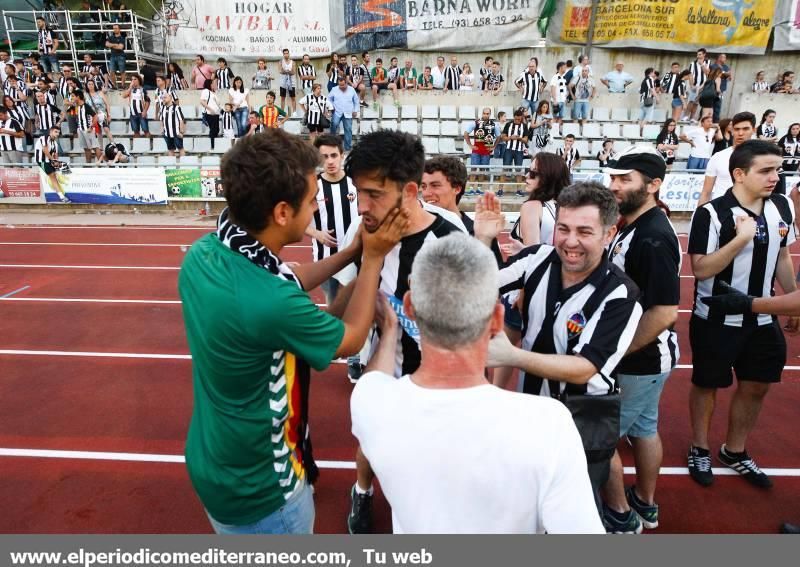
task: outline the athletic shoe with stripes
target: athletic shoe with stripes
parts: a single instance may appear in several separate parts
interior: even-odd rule
[[[603,504],[603,515],[602,520],[607,533],[612,534],[627,534],[632,535],[639,534],[643,531],[642,523],[636,512],[632,509],[628,510],[628,513],[621,519],[618,514]]]
[[[351,508],[347,518],[347,525],[349,534],[366,534],[371,533],[372,525],[372,502],[373,496],[370,494],[358,494],[355,485],[351,488]]]
[[[711,458],[709,450],[691,446],[688,455],[688,468],[691,478],[704,487],[710,486],[713,482],[713,474],[711,466]]]
[[[719,460],[724,464],[738,473],[746,480],[755,486],[762,488],[770,488],[774,485],[769,477],[758,467],[750,456],[744,451],[740,453],[730,453],[723,444],[719,452]]]
[[[627,488],[625,492],[627,500],[632,510],[636,512],[641,519],[644,528],[649,529],[654,529],[658,527],[658,518],[659,508],[657,504],[648,504],[641,500],[636,494],[634,485]]]

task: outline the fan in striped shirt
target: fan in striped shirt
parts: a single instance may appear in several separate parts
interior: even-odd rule
[[[298,75],[300,80],[301,88],[304,92],[307,95],[311,94],[316,77],[316,73],[314,68],[310,61],[309,55],[304,54],[302,58],[302,62],[298,67]]]
[[[408,317],[403,308],[403,296],[409,289],[409,280],[413,259],[425,244],[456,231],[467,232],[457,215],[440,208],[422,204],[417,198],[425,164],[425,151],[420,139],[409,134],[393,130],[383,130],[363,135],[347,157],[345,171],[357,188],[359,217],[353,221],[344,242],[339,242],[341,248],[347,246],[361,226],[369,233],[375,232],[395,209],[402,208],[408,211],[409,226],[404,237],[385,257],[381,274],[379,288],[397,314],[400,331],[395,352],[395,376],[413,373],[420,365],[419,331],[414,321]],[[347,521],[350,533],[366,533],[370,531],[371,501],[373,472],[359,449],[356,460],[358,480],[351,493],[353,504]],[[334,277],[348,286],[340,292],[333,309],[334,313],[351,298],[357,267],[350,265]]]
[[[527,69],[514,81],[514,84],[522,94],[522,101],[521,106],[527,109],[532,113],[536,113],[536,106],[543,91],[547,84],[542,73],[538,71],[538,58],[532,57],[529,61]]]
[[[445,79],[444,86],[444,91],[452,90],[457,92],[460,88],[460,78],[463,70],[458,66],[457,56],[451,56],[451,65],[445,68],[444,75]]]
[[[76,111],[77,131],[80,144],[84,151],[85,158],[87,163],[92,163],[95,156],[98,160],[102,160],[102,154],[95,128],[98,123],[98,118],[96,113],[92,107],[86,103],[86,95],[81,91],[74,91],[73,95],[76,106]]]
[[[39,90],[36,94],[36,103],[33,108],[35,127],[34,135],[39,136],[45,136],[51,127],[56,127],[60,128],[61,123],[64,119],[64,113],[49,100],[46,93]]]
[[[53,83],[41,77],[37,82],[36,88],[34,92],[34,98],[38,92],[43,92],[45,95],[45,99],[49,105],[50,104],[55,105],[58,93],[58,92]]]
[[[226,90],[231,88],[234,77],[234,73],[228,66],[226,59],[222,57],[217,59],[218,69],[214,72],[217,83],[217,90]]]
[[[129,108],[129,117],[131,129],[135,137],[139,137],[143,134],[149,136],[149,130],[147,114],[150,106],[150,98],[146,91],[142,88],[142,79],[137,73],[131,76],[129,87],[123,94],[122,97],[130,99]]]
[[[22,150],[24,146],[24,131],[22,126],[19,121],[10,116],[8,108],[3,105],[0,109],[0,160],[6,164],[21,164]]]
[[[168,151],[168,155],[174,156],[177,149],[179,152],[179,156],[183,157],[185,153],[183,138],[185,132],[186,122],[182,111],[180,107],[175,105],[171,95],[165,95],[161,110],[160,117],[163,128],[163,136],[167,145]]]
[[[309,136],[312,142],[320,134],[325,130],[322,123],[327,110],[327,97],[321,94],[321,84],[315,83],[311,94],[306,95],[303,99],[300,100],[299,104],[306,114],[306,125],[309,131]]]
[[[155,102],[156,100],[156,115],[160,117],[160,110],[164,99],[167,95],[171,96],[175,104],[179,104],[178,93],[173,87],[169,85],[166,78],[160,75],[156,76]]]
[[[564,159],[570,171],[571,172],[580,165],[581,157],[579,151],[574,147],[575,137],[573,134],[569,134],[564,137],[564,147],[556,149],[556,154]]]
[[[66,195],[57,175],[57,171],[61,166],[59,159],[59,144],[58,140],[61,132],[59,127],[54,126],[48,129],[46,134],[39,137],[36,142],[34,152],[35,161],[46,174],[51,188],[55,190],[59,196],[61,202],[68,203],[70,202]]]

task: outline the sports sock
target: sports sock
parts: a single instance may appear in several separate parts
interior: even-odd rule
[[[361,495],[365,495],[372,496],[374,492],[374,489],[372,485],[370,486],[368,490],[363,490],[358,483],[357,481],[355,484],[355,490],[357,494]]]

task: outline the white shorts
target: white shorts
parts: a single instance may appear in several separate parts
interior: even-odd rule
[[[81,148],[85,150],[90,149],[99,149],[99,144],[97,136],[94,131],[88,131],[79,130],[78,133]]]

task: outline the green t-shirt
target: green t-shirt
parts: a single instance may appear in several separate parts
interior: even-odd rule
[[[400,70],[400,75],[401,77],[405,77],[407,79],[416,79],[417,77],[417,70],[413,67],[409,70],[405,67]]]
[[[318,309],[308,295],[294,283],[273,274],[222,244],[215,234],[209,234],[194,243],[184,260],[178,282],[187,337],[193,361],[194,409],[188,433],[185,453],[189,476],[202,503],[215,520],[226,524],[243,525],[260,520],[280,508],[295,491],[306,473],[295,452],[300,398],[295,356],[305,360],[316,370],[326,369],[343,339],[344,325],[340,320]]]

